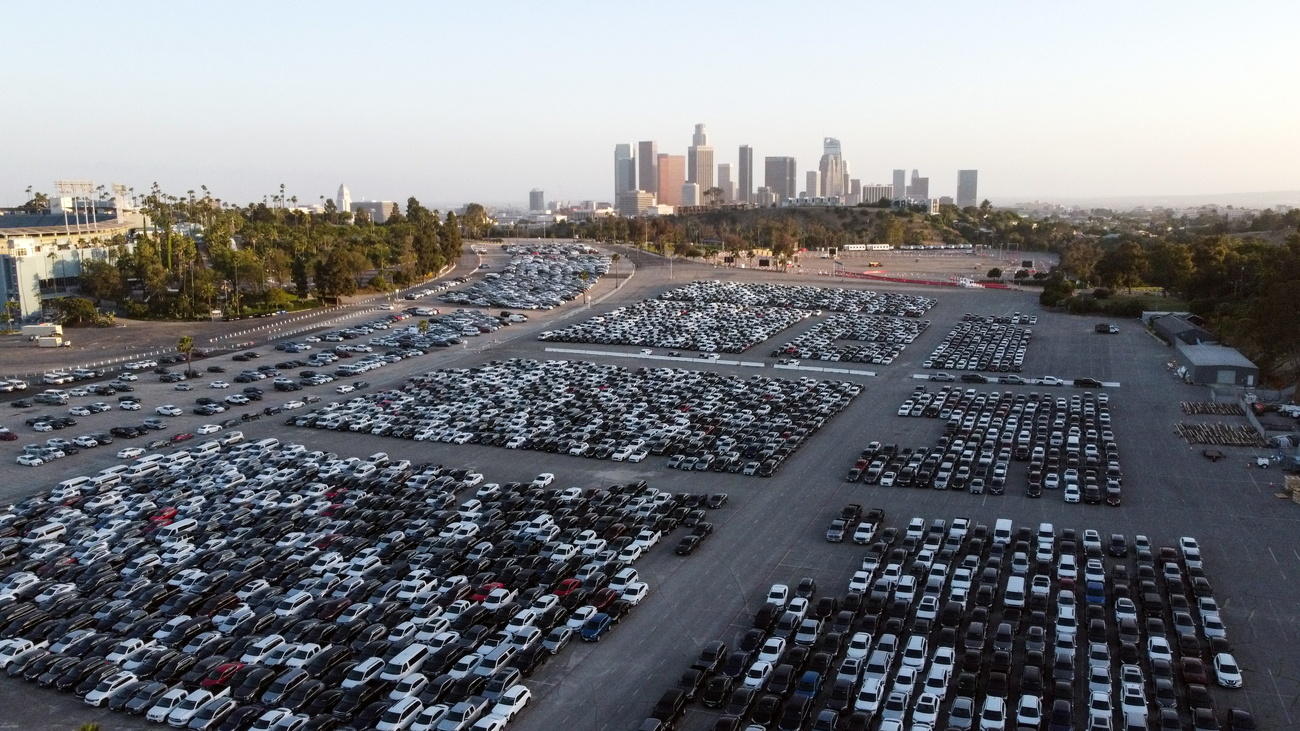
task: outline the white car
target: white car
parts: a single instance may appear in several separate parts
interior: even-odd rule
[[[757,660],[751,665],[743,679],[743,686],[747,688],[752,688],[756,690],[762,690],[765,686],[772,672],[773,668],[772,663],[764,660]]]
[[[303,401],[295,400],[284,403],[282,408],[286,410],[292,410],[302,408],[306,405]]]
[[[92,437],[83,435],[72,440],[74,445],[84,448],[93,448],[99,446],[99,442]]]
[[[221,430],[221,426],[214,424],[205,424],[198,427],[194,432],[198,435],[206,435],[213,434]]]
[[[350,384],[342,384],[335,388],[336,392],[340,394],[345,394],[350,393],[356,390],[354,386]]]
[[[182,415],[183,411],[177,406],[169,404],[166,404],[156,407],[155,412],[160,415],[173,417]]]
[[[555,477],[553,473],[541,473],[531,481],[531,487],[546,487],[554,481]]]
[[[1040,727],[1042,723],[1042,702],[1038,696],[1026,693],[1021,696],[1016,713],[1016,721],[1018,725],[1035,729]]]
[[[188,692],[182,687],[177,687],[168,691],[149,709],[146,715],[147,720],[156,723],[164,723],[173,709],[177,707],[188,696]]]
[[[766,598],[765,603],[774,605],[779,608],[784,608],[789,600],[790,594],[789,585],[779,584],[772,585]]]
[[[497,703],[492,707],[490,715],[501,717],[510,722],[531,700],[532,695],[530,689],[521,683],[516,683],[505,690],[498,699]]]
[[[773,663],[778,662],[782,656],[786,648],[786,640],[781,637],[774,636],[767,639],[761,647],[757,656],[757,660]]]
[[[193,387],[191,384],[182,382],[174,385],[174,390],[184,392],[192,391]]]
[[[118,450],[117,457],[123,459],[132,459],[143,455],[145,452],[144,448],[138,447],[128,447]]]
[[[1220,653],[1215,655],[1213,661],[1217,683],[1226,688],[1240,688],[1243,684],[1241,670],[1234,657],[1228,653]]]
[[[44,464],[44,460],[34,455],[27,454],[23,454],[16,457],[16,462],[21,465],[32,467]]]
[[[86,406],[75,406],[69,409],[69,414],[73,416],[82,417],[90,416],[91,412]]]
[[[221,380],[216,380],[209,383],[209,387],[215,389],[226,389],[230,388],[230,384],[228,382]]]
[[[627,586],[625,590],[621,593],[620,599],[627,602],[633,606],[637,605],[648,595],[648,584],[641,582],[633,582]]]
[[[119,408],[123,410],[137,411],[142,408],[140,402],[130,400],[120,402]]]

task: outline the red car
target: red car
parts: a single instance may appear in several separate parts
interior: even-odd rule
[[[476,602],[481,602],[487,599],[493,590],[499,588],[504,588],[505,584],[498,582],[490,582],[482,585],[474,592],[470,595],[470,600]]]
[[[186,432],[181,432],[172,436],[170,440],[173,443],[180,443],[194,438],[194,434]]]
[[[589,602],[593,606],[600,610],[602,610],[614,601],[620,597],[617,591],[607,587],[598,590],[593,594]]]
[[[201,681],[200,686],[204,688],[210,688],[215,689],[224,687],[229,684],[233,675],[245,666],[245,663],[239,662],[229,662],[218,665],[209,672]]]
[[[18,439],[17,435],[7,429],[3,429],[0,433],[0,441],[14,441]]]
[[[149,518],[151,522],[164,524],[170,524],[175,518],[178,513],[178,509],[174,507],[166,507],[161,509]]]
[[[568,578],[561,581],[557,586],[552,593],[561,597],[566,596],[581,588],[582,584],[577,578]]]

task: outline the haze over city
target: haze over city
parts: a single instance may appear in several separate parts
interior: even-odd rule
[[[887,183],[891,168],[919,168],[936,195],[954,195],[957,168],[979,168],[981,197],[1006,200],[1244,193],[1300,189],[1300,100],[1283,90],[1295,82],[1291,35],[1300,15],[1295,3],[1246,3],[1235,8],[1249,32],[1224,24],[1221,4],[1098,2],[1072,13],[1033,3],[927,4],[820,3],[812,13],[784,3],[635,5],[574,3],[465,5],[398,3],[367,11],[352,3],[328,2],[302,6],[238,2],[209,7],[140,2],[126,6],[84,5],[53,20],[45,7],[26,5],[6,9],[9,29],[58,27],[58,53],[45,32],[10,33],[6,46],[16,66],[5,86],[6,159],[0,167],[0,189],[10,201],[61,176],[187,189],[204,184],[227,200],[257,200],[281,184],[310,202],[346,181],[358,196],[404,200],[410,193],[435,204],[523,204],[530,187],[543,188],[550,199],[612,199],[611,151],[616,143],[656,140],[660,150],[684,155],[694,123],[706,123],[719,163],[734,162],[738,145],[752,145],[756,156],[793,156],[803,171],[816,164],[825,135],[839,138],[853,175],[865,183]]]

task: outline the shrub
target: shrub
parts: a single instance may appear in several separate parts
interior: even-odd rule
[[[992,279],[1000,279],[1003,273],[1001,269],[997,267],[994,267],[987,271],[987,278]]]
[[[1015,272],[1014,278],[1018,280],[1028,278],[1029,274],[1028,270],[1024,269],[1020,269]]]
[[[1109,299],[1113,295],[1113,291],[1107,288],[1096,288],[1093,292],[1093,297],[1099,300]]]

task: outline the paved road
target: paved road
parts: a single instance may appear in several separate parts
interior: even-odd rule
[[[848,377],[865,385],[866,391],[769,479],[663,469],[660,457],[636,465],[470,445],[443,445],[291,429],[276,418],[242,427],[250,437],[272,435],[359,457],[381,449],[397,457],[479,467],[491,481],[524,479],[547,470],[564,485],[592,486],[643,478],[660,489],[730,493],[731,504],[713,514],[719,530],[692,561],[658,550],[637,567],[651,583],[652,595],[602,644],[572,648],[533,678],[540,700],[516,725],[525,731],[633,729],[707,639],[735,640],[769,584],[812,576],[824,587],[844,587],[862,550],[821,540],[825,522],[847,501],[882,507],[896,524],[912,516],[952,518],[961,514],[988,523],[1000,516],[1035,525],[1045,519],[1063,527],[1149,535],[1157,545],[1170,545],[1180,535],[1197,535],[1246,679],[1246,689],[1218,695],[1219,704],[1251,708],[1264,728],[1285,729],[1300,725],[1300,651],[1294,608],[1300,601],[1300,588],[1291,578],[1300,571],[1300,553],[1292,545],[1300,523],[1300,507],[1273,498],[1266,480],[1277,475],[1247,468],[1245,450],[1228,450],[1231,458],[1212,465],[1172,434],[1179,401],[1204,399],[1206,390],[1180,384],[1163,368],[1169,351],[1131,323],[1117,336],[1094,335],[1090,319],[1039,311],[1030,293],[899,288],[937,296],[941,303],[927,315],[934,324],[891,366],[874,367],[879,377]],[[873,439],[915,446],[930,445],[942,426],[937,420],[895,417],[896,408],[917,383],[910,376],[964,312],[1037,312],[1040,317],[1026,360],[1026,374],[1086,375],[1125,384],[1112,393],[1111,409],[1126,476],[1123,507],[1066,505],[1057,498],[1027,499],[1013,489],[1004,497],[845,484],[841,478],[862,446]],[[629,280],[601,280],[590,307],[575,303],[470,343],[368,374],[378,387],[432,367],[460,367],[503,357],[547,357],[535,333],[586,314],[601,312],[672,287],[664,260],[644,253],[629,254],[638,269]],[[60,726],[101,717],[66,697],[7,680],[0,682],[0,704],[13,709],[24,703],[36,713],[19,715],[22,727],[46,727],[51,714],[60,716]],[[35,478],[45,485],[113,463],[112,453],[83,454],[31,471],[0,457],[0,499],[28,493]],[[775,275],[678,263],[672,269],[676,284],[691,278],[773,279]],[[790,372],[737,368],[690,361],[692,368],[773,376]],[[771,340],[742,356],[770,363]],[[708,729],[712,717],[693,710],[686,727]],[[1023,464],[1015,464],[1010,485],[1021,484]],[[177,419],[189,428],[203,420],[188,415]],[[789,279],[827,283],[825,278],[806,276]],[[147,404],[161,403],[150,389]],[[628,366],[624,357],[607,361]]]

